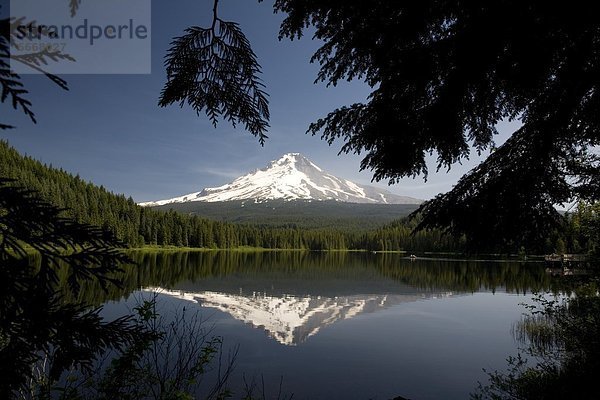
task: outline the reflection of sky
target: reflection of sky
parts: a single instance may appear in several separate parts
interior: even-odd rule
[[[365,100],[371,90],[360,82],[342,83],[333,88],[313,84],[318,68],[307,61],[318,45],[308,36],[299,41],[278,41],[277,37],[281,16],[272,14],[271,3],[247,1],[220,1],[220,14],[224,19],[238,21],[251,42],[263,68],[263,80],[270,95],[271,115],[270,138],[264,148],[260,147],[255,138],[222,122],[215,130],[204,116],[197,117],[190,109],[175,106],[163,109],[156,106],[165,78],[163,58],[171,40],[189,26],[207,24],[212,5],[204,1],[183,0],[175,2],[152,1],[152,75],[65,75],[71,90],[64,93],[42,76],[26,76],[25,80],[39,123],[34,125],[17,112],[10,111],[3,105],[3,122],[17,125],[18,129],[0,133],[21,151],[120,193],[124,193],[139,201],[169,198],[226,183],[232,178],[260,167],[288,152],[301,152],[325,170],[335,175],[361,183],[370,183],[370,172],[358,172],[361,157],[356,155],[337,156],[341,143],[329,146],[318,138],[303,134],[310,123],[337,107]],[[426,199],[449,189],[464,172],[478,163],[481,158],[474,154],[472,160],[456,166],[447,174],[443,171],[435,175],[435,159],[429,157],[430,175],[426,185],[421,178],[403,180],[400,184],[390,188],[393,192]],[[498,143],[505,141],[508,124],[501,124]],[[82,12],[95,1],[83,1]],[[116,11],[107,7],[104,12]]]

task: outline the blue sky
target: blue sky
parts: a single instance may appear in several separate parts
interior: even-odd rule
[[[300,152],[330,173],[361,183],[370,184],[371,172],[359,172],[360,155],[337,155],[342,142],[329,146],[318,138],[304,134],[310,123],[337,107],[366,99],[371,89],[359,81],[328,88],[323,84],[313,84],[319,66],[309,64],[310,57],[319,44],[307,36],[299,41],[277,41],[278,31],[282,16],[272,14],[272,3],[243,0],[221,0],[219,14],[223,19],[237,21],[249,39],[263,69],[262,77],[270,96],[271,126],[267,143],[262,148],[255,137],[222,121],[215,130],[204,115],[197,116],[191,109],[174,106],[160,109],[156,104],[165,79],[163,58],[171,40],[190,25],[208,25],[213,1],[201,0],[180,0],[176,2],[152,1],[152,75],[64,75],[71,89],[65,93],[42,76],[28,75],[24,77],[39,123],[34,125],[6,104],[2,105],[2,121],[17,125],[17,130],[0,131],[0,135],[21,152],[75,174],[113,191],[131,196],[138,202],[172,197],[227,183],[237,176],[263,166],[287,152]],[[460,176],[482,159],[474,155],[471,159],[453,167],[450,172],[435,173],[435,163],[432,158],[429,178],[426,184],[421,178],[403,180],[400,184],[388,187],[385,181],[373,185],[384,187],[394,193],[427,199],[450,189]],[[515,124],[501,124],[498,142],[502,142],[514,128]]]

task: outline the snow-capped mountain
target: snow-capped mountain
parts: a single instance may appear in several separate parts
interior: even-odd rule
[[[454,296],[452,292],[420,294],[361,294],[345,296],[328,297],[322,296],[303,296],[283,295],[277,296],[254,292],[246,295],[225,293],[209,291],[191,292],[180,290],[171,290],[159,288],[148,288],[143,291],[155,292],[182,300],[193,302],[203,307],[213,308],[229,314],[234,318],[248,324],[253,327],[262,329],[273,339],[284,345],[292,346],[300,344],[317,333],[323,328],[339,321],[353,318],[361,314],[377,312],[399,304],[430,298],[447,297]]]
[[[141,203],[142,206],[158,206],[173,203],[180,203],[197,201],[212,202],[240,200],[252,200],[258,202],[273,200],[297,200],[314,201],[331,200],[356,203],[405,204],[420,204],[421,200],[409,197],[396,195],[384,190],[370,186],[360,185],[345,179],[336,177],[324,171],[301,154],[297,153],[289,153],[284,155],[279,159],[271,162],[267,167],[242,176],[223,186],[212,188],[206,188],[201,191],[170,199]]]

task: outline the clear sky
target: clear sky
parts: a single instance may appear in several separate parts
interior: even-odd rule
[[[17,130],[0,131],[0,135],[21,152],[75,174],[113,191],[131,196],[137,201],[164,199],[227,183],[238,176],[265,165],[287,152],[300,152],[330,173],[359,183],[370,184],[371,172],[359,172],[360,155],[337,155],[342,143],[334,143],[331,147],[318,138],[304,134],[310,123],[337,107],[365,100],[371,89],[359,81],[328,88],[323,84],[313,84],[319,66],[309,64],[310,56],[319,45],[309,37],[294,42],[277,40],[282,15],[273,15],[271,1],[221,0],[219,15],[226,20],[237,21],[250,41],[263,69],[262,77],[270,96],[271,126],[267,143],[262,148],[255,137],[222,121],[215,130],[204,115],[197,116],[191,109],[174,106],[160,109],[156,103],[166,78],[162,61],[173,37],[182,34],[185,28],[192,25],[206,26],[211,18],[212,0],[180,0],[176,2],[152,1],[152,73],[144,75],[64,75],[71,89],[65,93],[42,76],[26,75],[24,80],[39,122],[36,126],[4,104],[0,108],[3,122],[17,125]],[[450,189],[460,176],[482,159],[474,155],[470,160],[456,166],[449,172],[435,173],[435,161],[431,163],[430,174],[427,184],[421,178],[405,180],[389,188],[385,181],[373,185],[387,188],[394,193],[427,199]],[[502,124],[497,142],[502,143],[516,124]]]

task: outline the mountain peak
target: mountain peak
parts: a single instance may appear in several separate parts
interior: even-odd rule
[[[237,200],[251,200],[258,202],[280,199],[287,200],[321,201],[326,200],[360,203],[409,204],[419,204],[420,200],[408,197],[395,195],[387,191],[369,186],[359,185],[347,180],[330,175],[300,153],[292,152],[283,155],[278,159],[270,162],[266,167],[242,176],[223,186],[212,188],[206,188],[201,191],[171,199],[153,202],[141,203],[141,205],[152,206],[193,201],[204,201],[211,202]]]
[[[306,157],[300,153],[286,153],[276,160],[272,161],[267,168],[279,167],[283,167],[287,166],[290,168],[288,172],[293,172],[292,168],[299,171],[304,171],[314,169],[322,174],[323,170],[311,161]]]
[[[294,158],[306,158],[301,153],[295,152],[292,152],[283,154],[280,159]]]

